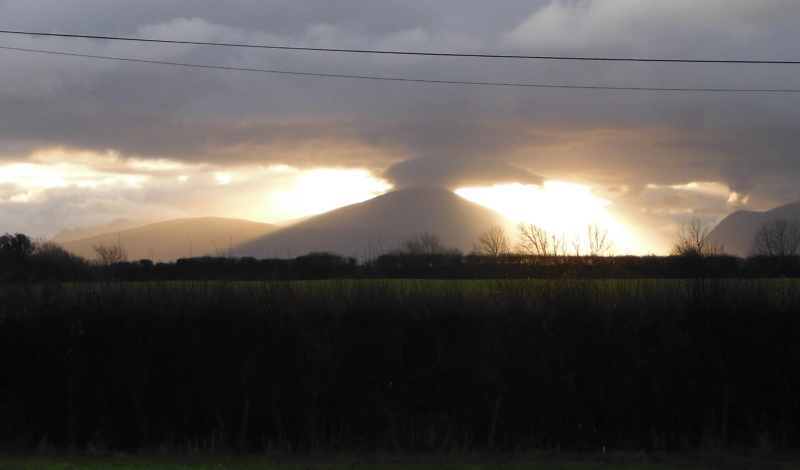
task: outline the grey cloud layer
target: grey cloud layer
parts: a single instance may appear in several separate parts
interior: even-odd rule
[[[360,166],[388,176],[400,185],[527,182],[548,178],[570,178],[589,183],[643,188],[648,184],[679,184],[698,180],[721,181],[738,191],[781,203],[799,198],[800,164],[800,94],[750,94],[520,89],[397,83],[230,72],[60,57],[0,50],[0,148],[5,158],[18,158],[37,148],[61,146],[102,151],[117,149],[124,155],[222,164],[279,163],[302,166]],[[369,1],[173,2],[96,0],[80,2],[0,1],[0,28],[260,44],[410,50],[725,59],[800,59],[800,3],[781,1],[598,0],[588,1]],[[0,45],[226,66],[396,77],[581,85],[735,88],[800,88],[797,66],[764,66],[590,63],[419,58],[264,51],[0,36]]]

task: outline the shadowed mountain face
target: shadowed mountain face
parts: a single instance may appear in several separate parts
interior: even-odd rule
[[[102,244],[108,246],[121,243],[127,252],[129,260],[150,259],[154,261],[172,261],[180,258],[209,255],[216,256],[228,256],[237,245],[263,236],[279,228],[274,225],[238,219],[210,217],[171,220],[126,230],[114,231],[90,237],[60,243],[64,248],[73,253],[92,259],[96,257],[93,246]]]
[[[782,219],[790,221],[795,219],[800,220],[800,202],[796,202],[777,207],[771,210],[762,212],[750,211],[736,211],[725,218],[708,234],[724,245],[724,252],[739,256],[747,256],[752,239],[762,223]]]
[[[385,194],[364,202],[340,208],[305,220],[235,248],[233,253],[238,256],[253,256],[257,258],[284,257],[293,257],[315,251],[331,251],[345,256],[372,257],[396,248],[403,240],[423,232],[436,233],[447,247],[456,247],[468,252],[479,235],[493,225],[503,225],[508,230],[514,226],[508,218],[499,213],[464,199],[449,190],[435,188],[409,188]]]

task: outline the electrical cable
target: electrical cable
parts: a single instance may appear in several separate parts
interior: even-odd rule
[[[42,50],[4,46],[0,46],[2,50],[38,53],[54,55],[150,64],[233,71],[316,77],[399,82],[482,86],[503,87],[564,89],[595,90],[689,92],[768,93],[800,93],[800,89],[741,89],[719,88],[687,88],[608,86],[536,84],[522,83],[451,80],[424,79],[370,76],[362,75],[341,74],[289,71],[214,65],[198,64],[107,56]]]
[[[263,45],[175,40],[118,37],[112,36],[31,32],[7,30],[0,30],[0,34],[15,35],[24,35],[46,37],[72,38],[151,43],[192,45],[296,51],[327,52],[363,54],[440,57],[530,60],[587,61],[620,62],[680,63],[699,64],[744,64],[767,65],[800,65],[800,61],[778,60],[739,60],[705,59],[622,58],[608,57],[584,57],[517,55],[462,53],[398,51],[384,50],[328,48],[292,46]]]

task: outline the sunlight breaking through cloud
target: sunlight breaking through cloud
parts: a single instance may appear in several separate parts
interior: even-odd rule
[[[554,181],[546,181],[543,186],[514,184],[480,188],[461,188],[455,192],[467,199],[497,211],[516,221],[538,226],[557,236],[563,235],[570,241],[576,236],[585,237],[588,224],[599,224],[602,228],[607,229],[619,252],[640,251],[633,246],[628,231],[616,220],[606,212],[605,207],[612,202],[593,196],[589,187]]]
[[[274,210],[282,212],[289,218],[306,216],[321,213],[347,205],[361,202],[384,193],[391,189],[391,185],[384,180],[375,178],[366,170],[316,169],[302,173],[293,168],[294,173],[299,173],[296,184],[293,188],[274,191],[270,196],[270,201],[275,204]]]
[[[327,168],[301,169],[286,165],[252,165],[227,167],[205,164],[195,164],[166,160],[143,160],[121,157],[115,153],[70,152],[61,148],[37,153],[24,160],[0,165],[0,213],[5,223],[4,230],[28,232],[35,235],[52,236],[56,232],[46,227],[73,228],[77,226],[105,225],[119,218],[154,222],[168,217],[213,215],[273,223],[316,214],[369,199],[391,189],[391,185],[362,169],[333,169]],[[48,217],[31,217],[44,212]]]

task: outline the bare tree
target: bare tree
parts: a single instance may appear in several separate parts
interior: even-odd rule
[[[678,234],[678,241],[672,248],[671,254],[681,256],[690,256],[703,257],[714,256],[723,254],[723,246],[712,237],[708,236],[708,225],[704,223],[698,218],[693,218],[688,227],[681,223]]]
[[[450,255],[462,254],[457,248],[447,248],[436,233],[423,232],[419,234],[404,240],[400,245],[399,251],[406,254],[419,255],[445,254]]]
[[[32,254],[41,255],[49,255],[54,252],[57,256],[63,256],[68,255],[69,252],[56,242],[47,239],[43,237],[35,239],[35,247]]]
[[[551,237],[550,244],[552,248],[552,254],[555,256],[566,256],[568,251],[568,243],[565,235],[563,233],[560,237],[554,234]]]
[[[102,243],[98,245],[93,245],[93,248],[97,256],[96,259],[96,263],[100,265],[108,266],[115,263],[127,261],[127,252],[121,243],[106,246]]]
[[[603,228],[598,223],[590,223],[587,228],[587,234],[590,256],[607,256],[612,254],[614,249],[613,242],[609,237],[607,229]]]
[[[518,235],[520,239],[515,251],[520,254],[542,256],[567,256],[569,249],[569,243],[565,235],[548,234],[546,230],[532,224],[525,224],[521,222],[517,225]],[[574,246],[575,240],[572,241]]]
[[[574,253],[574,256],[579,257],[581,252],[582,239],[580,233],[576,230],[571,241],[571,245]]]
[[[788,221],[785,219],[776,219],[770,222],[763,222],[751,241],[750,254],[753,256],[772,256],[785,257],[795,254],[800,243],[800,227],[797,220]]]
[[[531,255],[546,256],[552,254],[552,248],[550,238],[545,230],[535,225],[519,222],[517,225],[517,230],[520,241],[516,247],[516,251],[521,254]]]
[[[484,254],[494,256],[498,256],[506,254],[510,252],[510,244],[503,227],[498,225],[494,225],[480,235],[477,241],[473,243],[473,251],[477,254]]]

